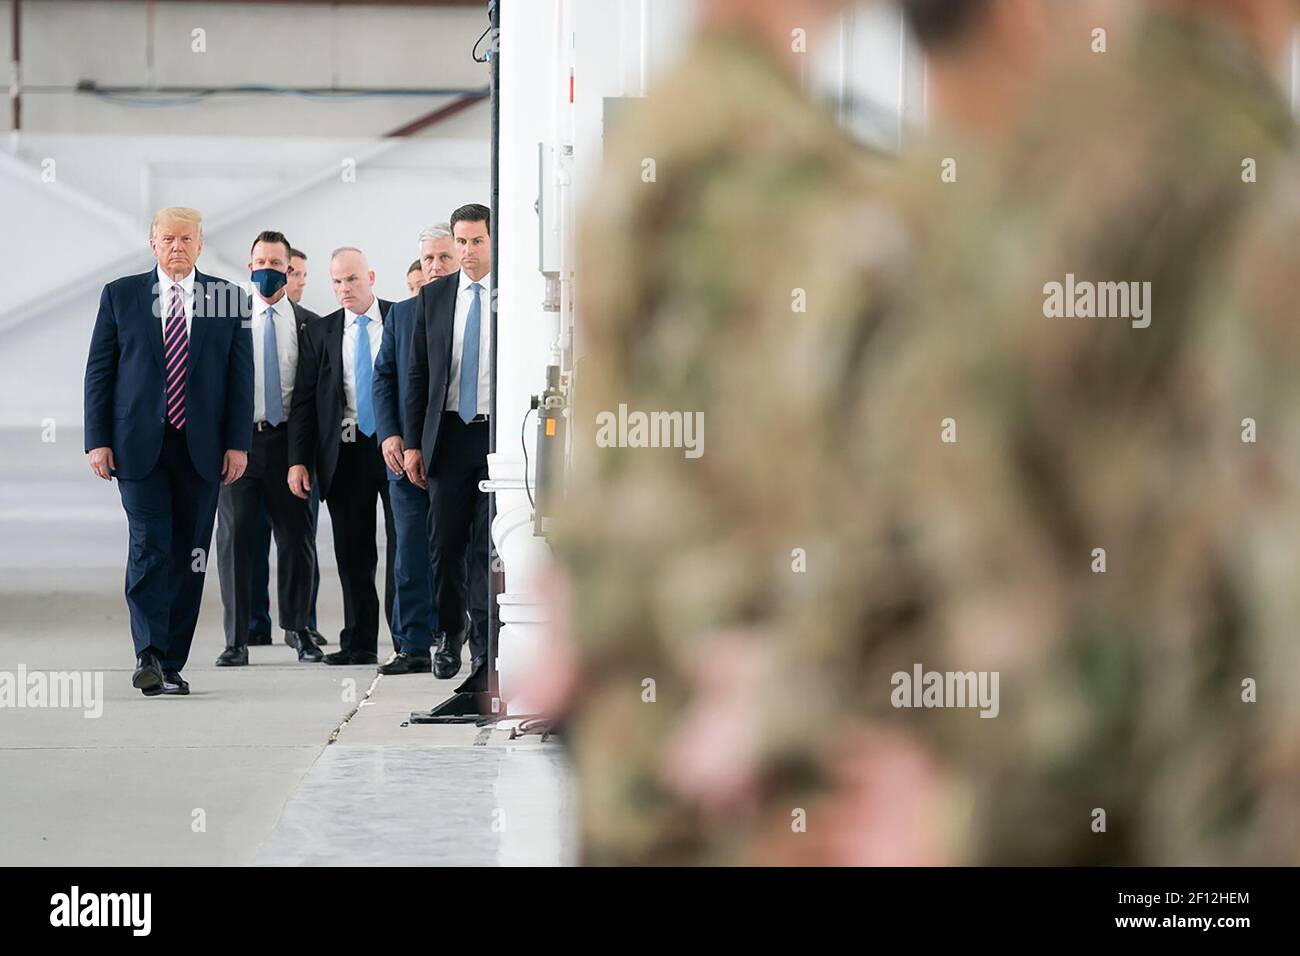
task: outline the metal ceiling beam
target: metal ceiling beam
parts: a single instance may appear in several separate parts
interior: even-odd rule
[[[288,5],[350,7],[427,7],[431,8],[446,7],[478,7],[486,10],[486,0],[221,0],[225,3],[252,5]],[[175,4],[194,4],[205,3],[210,5],[214,0],[156,0],[156,2]],[[108,2],[121,3],[121,0],[99,0],[99,2]]]

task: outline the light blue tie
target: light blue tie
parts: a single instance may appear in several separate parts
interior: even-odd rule
[[[475,282],[469,287],[473,295],[465,328],[462,352],[458,401],[460,418],[468,424],[477,414],[481,313],[481,305],[479,294],[482,288],[480,283]]]
[[[357,410],[357,424],[360,431],[367,436],[373,435],[375,431],[372,391],[373,361],[366,327],[369,321],[367,315],[358,315],[357,320],[357,329],[355,371]]]
[[[274,319],[274,308],[268,308],[265,313],[266,321],[263,344],[264,380],[264,400],[266,421],[272,426],[277,426],[284,421],[284,414],[280,371],[278,359],[277,334]]]

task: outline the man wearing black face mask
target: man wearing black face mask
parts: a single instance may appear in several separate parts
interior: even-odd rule
[[[288,299],[286,285],[291,247],[282,232],[266,231],[259,234],[251,248],[252,313],[248,320],[253,340],[254,362],[253,436],[247,469],[241,479],[222,488],[219,504],[218,565],[225,614],[226,648],[216,661],[217,666],[247,665],[253,552],[260,509],[269,517],[277,547],[278,611],[286,641],[297,650],[299,661],[318,662],[323,658],[307,627],[316,554],[309,501],[294,495],[287,485],[288,459],[287,425],[299,353],[299,339],[308,324],[319,317]]]

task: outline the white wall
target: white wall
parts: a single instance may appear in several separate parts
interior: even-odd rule
[[[488,200],[488,147],[485,141],[421,140],[345,141],[268,138],[215,140],[209,137],[127,137],[59,135],[26,139],[35,153],[57,156],[58,181],[44,184],[29,165],[0,160],[0,206],[19,228],[0,229],[0,329],[6,344],[0,351],[0,425],[35,425],[50,416],[62,426],[81,424],[83,365],[101,287],[110,278],[144,271],[150,266],[145,209],[171,204],[192,205],[205,213],[205,246],[198,268],[237,280],[245,279],[249,243],[264,227],[281,230],[310,257],[304,305],[324,313],[336,308],[326,275],[327,254],[338,245],[357,245],[368,253],[382,298],[406,298],[405,269],[418,254],[418,231],[464,202]],[[340,165],[346,156],[358,160],[356,182],[343,182]],[[142,179],[148,179],[149,206],[136,201]]]

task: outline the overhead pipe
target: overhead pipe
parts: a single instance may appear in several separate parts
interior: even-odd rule
[[[21,128],[21,45],[20,41],[21,27],[20,0],[11,0],[11,79],[10,94],[13,131],[16,137]]]

